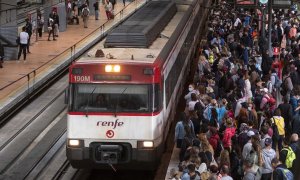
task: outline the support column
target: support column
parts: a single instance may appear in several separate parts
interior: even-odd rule
[[[1,3],[0,10],[0,40],[4,46],[4,49],[5,55],[4,59],[7,60],[17,59],[17,55],[18,47],[16,43],[16,39],[18,35],[17,18],[17,1],[15,0],[0,0],[0,5]]]

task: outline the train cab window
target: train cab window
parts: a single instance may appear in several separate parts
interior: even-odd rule
[[[155,98],[152,97],[152,85],[135,85],[113,84],[73,84],[72,87],[72,103],[69,111],[88,112],[141,112],[141,113],[154,111],[151,107]]]

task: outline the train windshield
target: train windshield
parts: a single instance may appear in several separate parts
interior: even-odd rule
[[[159,102],[158,87],[153,85],[135,85],[97,84],[72,84],[71,86],[72,92],[71,96],[70,109],[71,111],[84,112],[109,112],[113,113],[124,112],[154,112],[158,110],[159,106]]]

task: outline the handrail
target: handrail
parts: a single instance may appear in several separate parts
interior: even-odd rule
[[[44,63],[30,72],[24,75],[16,80],[15,80],[4,86],[0,88],[0,92],[1,91],[16,83],[25,78],[28,78],[28,84],[30,80],[30,75],[33,74],[35,75],[37,70],[39,70],[40,69],[54,60],[58,57],[62,55],[68,51],[71,50],[71,58],[72,56],[72,51],[74,55],[75,54],[75,50],[76,46],[77,45],[81,42],[87,39],[87,37],[88,37],[94,33],[100,30],[101,31],[101,35],[103,35],[104,29],[105,24],[106,24],[112,20],[107,20],[107,21],[103,23],[100,27],[97,28],[93,31],[77,42],[70,47],[65,50],[48,61]],[[120,14],[121,15],[126,8],[133,3],[137,3],[135,2],[139,0],[134,0],[121,9],[118,13],[115,14],[115,16]]]

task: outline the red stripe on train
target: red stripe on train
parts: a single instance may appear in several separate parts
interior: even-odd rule
[[[90,115],[105,116],[112,115],[110,116],[115,116],[115,113],[107,112],[108,113],[104,112],[87,112],[89,113],[81,112],[68,112],[69,115]],[[117,116],[158,116],[156,115],[160,114],[160,110],[159,112],[149,113],[116,113]]]

